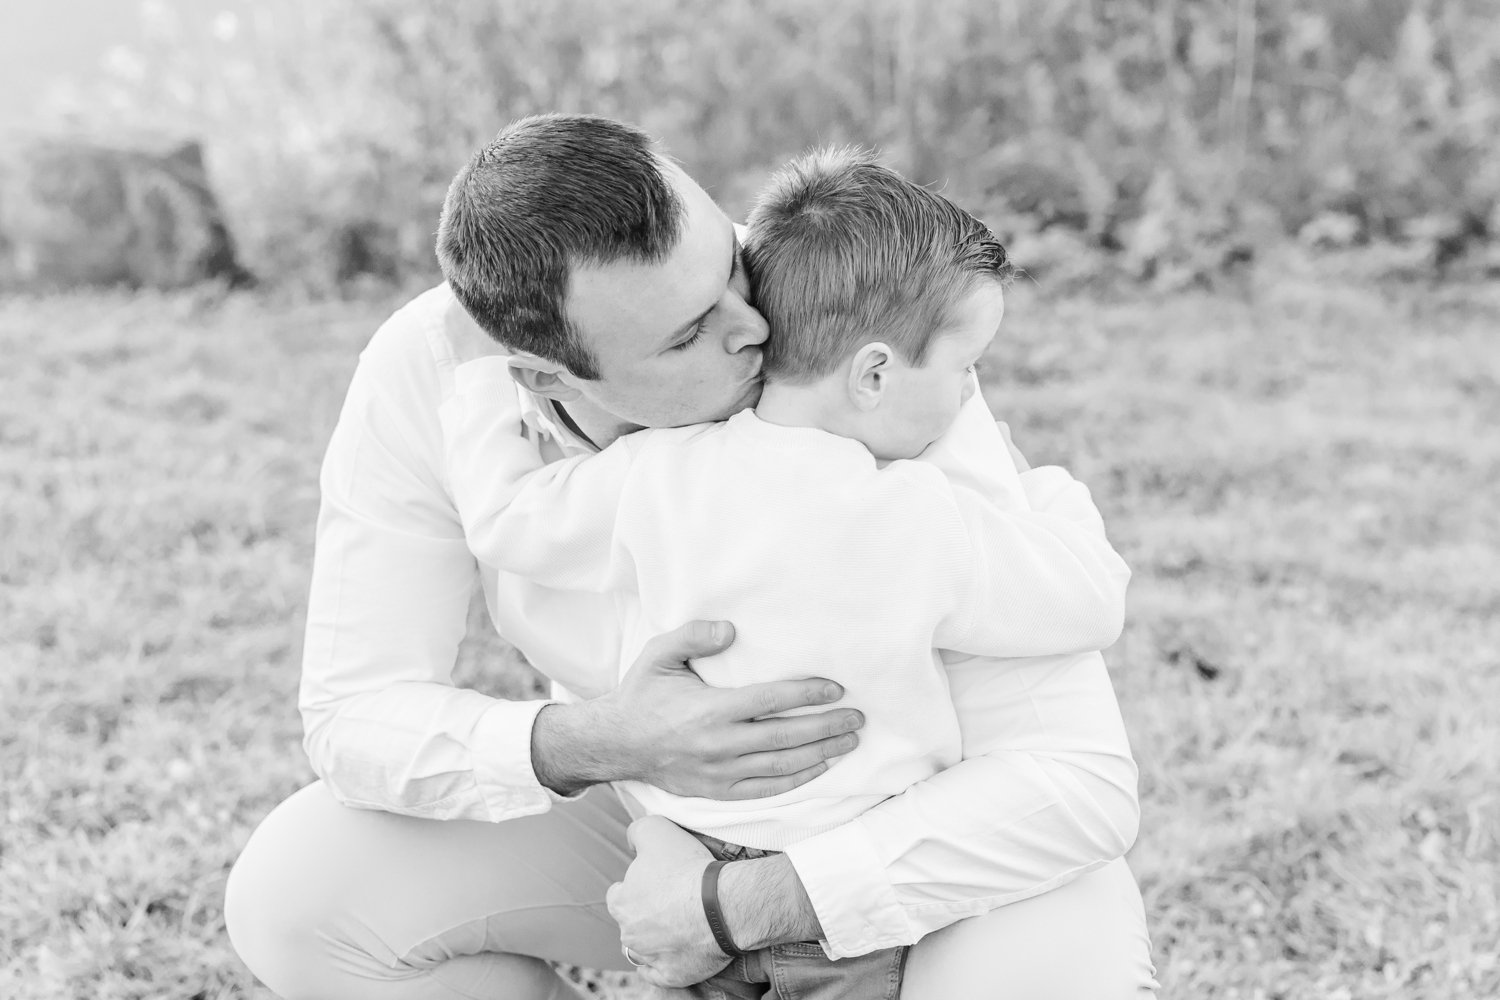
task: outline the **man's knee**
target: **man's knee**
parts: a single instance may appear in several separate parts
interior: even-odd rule
[[[336,896],[322,880],[311,876],[302,854],[309,841],[298,833],[311,819],[306,808],[309,790],[304,790],[280,805],[257,828],[229,874],[223,912],[229,941],[242,961],[259,980],[284,1000],[327,995],[319,969],[328,964],[319,930],[329,922]]]
[[[247,848],[231,870],[226,888],[224,904],[224,919],[230,943],[242,961],[258,979],[268,984],[279,979],[274,970],[283,963],[277,954],[281,950],[278,931],[286,926],[281,914],[276,911],[275,900],[262,890],[270,874],[261,870],[261,863],[265,860],[262,854]]]
[[[1138,889],[1123,859],[1049,892],[959,922],[927,936],[912,949],[902,996],[915,1000],[994,995],[995,983],[1005,984],[1005,995],[1022,1000],[1070,1000],[1084,996],[1094,1000],[1136,1000],[1154,995],[1156,987],[1145,920]]]
[[[452,974],[452,958],[483,950],[488,973],[510,983],[521,973],[534,980],[536,971],[517,958],[504,970],[493,956],[504,952],[602,968],[620,963],[618,933],[602,904],[609,885],[623,877],[630,856],[625,841],[626,816],[617,799],[601,791],[542,814],[500,823],[425,820],[340,805],[321,782],[290,796],[260,824],[233,868],[226,891],[225,914],[230,940],[246,966],[271,990],[288,999],[421,995],[413,985],[436,963]],[[508,996],[539,995],[516,988]]]

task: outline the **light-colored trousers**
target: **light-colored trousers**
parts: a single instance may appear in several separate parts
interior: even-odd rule
[[[313,783],[278,806],[254,833],[229,878],[225,913],[231,942],[250,970],[284,1000],[441,1000],[567,996],[543,959],[600,969],[624,969],[617,929],[603,902],[608,886],[622,879],[630,860],[624,832],[630,820],[614,792],[604,786],[540,815],[496,823],[420,819],[341,806],[321,783]],[[902,995],[906,999],[1107,1000],[1148,997],[1156,990],[1141,896],[1123,859],[1046,893],[929,934],[912,949]]]

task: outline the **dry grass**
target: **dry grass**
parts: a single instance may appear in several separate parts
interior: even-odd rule
[[[1145,829],[1133,859],[1147,896],[1165,996],[1494,998],[1500,991],[1500,782],[1500,514],[1494,506],[1500,479],[1500,292],[1477,288],[1433,290],[1283,274],[1236,294],[1052,302],[1024,286],[1013,295],[1009,336],[987,373],[992,402],[1037,460],[1065,462],[1090,484],[1136,574],[1128,634],[1109,655],[1144,773]],[[316,501],[315,469],[359,346],[394,304],[280,305],[252,298],[98,296],[0,302],[0,483],[0,997],[223,998],[259,995],[224,941],[219,905],[226,871],[258,818],[308,777],[293,706],[300,626]],[[472,683],[522,690],[530,683],[490,641],[475,639],[463,672]]]

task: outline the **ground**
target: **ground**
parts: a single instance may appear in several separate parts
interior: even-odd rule
[[[1145,893],[1164,997],[1489,999],[1500,995],[1500,587],[1500,289],[1381,284],[1286,266],[1219,293],[1064,296],[1023,283],[1013,291],[1005,333],[982,374],[991,403],[1036,463],[1062,462],[1092,487],[1118,546],[1135,569],[1126,634],[1107,654],[1142,770],[1143,828],[1131,857]],[[111,295],[0,300],[0,611],[0,996],[11,998],[262,998],[223,937],[221,902],[226,872],[254,825],[275,802],[309,779],[294,708],[301,624],[317,499],[316,468],[359,348],[395,301],[310,305],[199,292],[168,297]],[[474,621],[460,677],[489,691],[532,692],[533,678]]]

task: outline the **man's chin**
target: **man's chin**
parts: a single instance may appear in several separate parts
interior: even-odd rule
[[[764,378],[757,376],[746,383],[745,389],[740,399],[731,414],[757,405],[762,394],[764,386]]]
[[[763,381],[757,377],[739,387],[737,396],[728,404],[722,408],[713,416],[705,418],[706,421],[723,421],[746,409],[753,408],[758,402],[762,393]]]
[[[730,401],[715,408],[705,405],[703,409],[687,414],[679,413],[672,418],[670,423],[665,422],[657,423],[650,426],[686,426],[702,423],[721,422],[748,408],[754,407],[758,402],[762,392],[763,381],[758,377],[730,389],[725,395]]]

